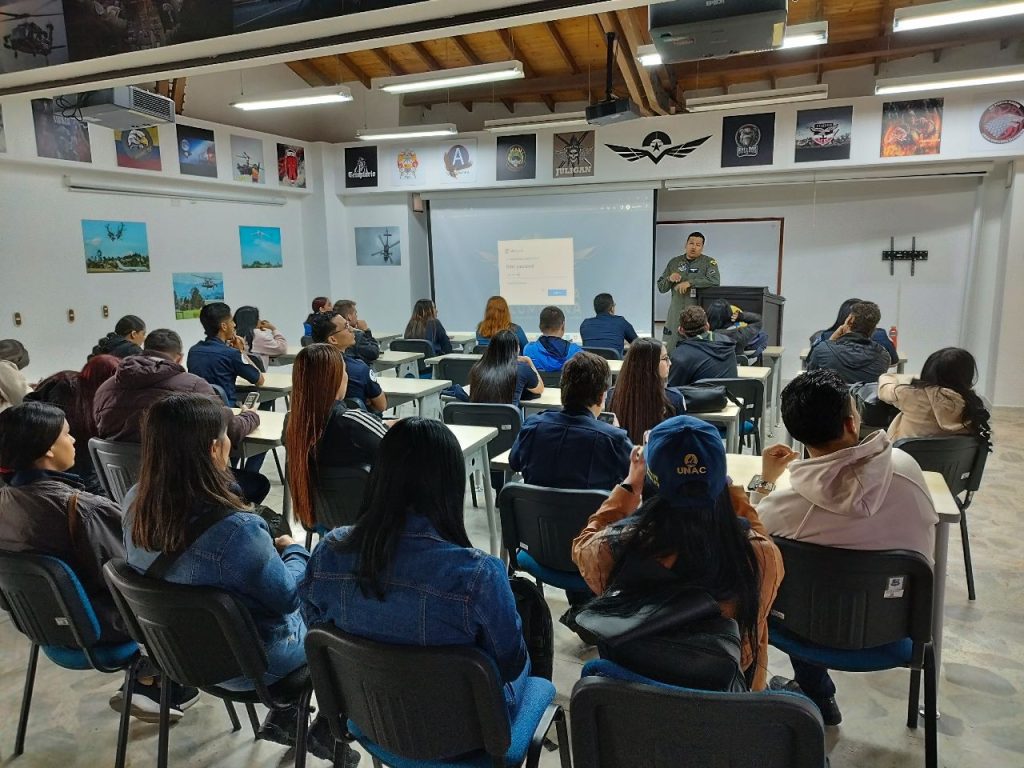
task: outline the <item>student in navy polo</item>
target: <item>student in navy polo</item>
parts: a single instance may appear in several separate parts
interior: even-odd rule
[[[355,355],[355,338],[354,329],[344,317],[336,312],[331,311],[317,315],[312,321],[311,326],[313,342],[330,344],[343,352],[348,376],[348,384],[344,399],[358,399],[373,411],[382,412],[387,408],[387,399],[378,382],[375,372],[361,359]]]
[[[222,388],[230,405],[236,405],[236,378],[241,378],[257,386],[264,384],[264,377],[259,368],[249,360],[246,341],[237,334],[230,306],[222,302],[215,302],[203,306],[199,318],[207,337],[190,348],[187,359],[187,367],[189,372],[202,378],[211,384]]]
[[[636,340],[637,335],[633,327],[626,319],[615,314],[615,303],[612,294],[603,293],[596,295],[593,301],[595,317],[584,320],[580,326],[580,332],[584,348],[593,347],[616,350],[621,358],[624,353],[624,343],[631,343]]]

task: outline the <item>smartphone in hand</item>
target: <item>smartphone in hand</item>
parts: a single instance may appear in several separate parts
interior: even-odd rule
[[[246,409],[253,409],[259,402],[260,395],[258,391],[254,390],[247,394],[243,402],[242,407]]]

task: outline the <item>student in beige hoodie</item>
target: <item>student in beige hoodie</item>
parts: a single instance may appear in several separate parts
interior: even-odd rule
[[[905,549],[919,552],[932,562],[937,515],[920,468],[911,456],[893,447],[888,436],[879,430],[859,443],[859,417],[846,383],[832,370],[820,369],[797,376],[781,393],[782,418],[791,436],[805,445],[810,458],[800,461],[787,445],[774,445],[763,451],[761,483],[750,496],[768,533],[818,545],[861,550]],[[818,705],[826,725],[838,725],[842,717],[835,700],[835,687],[826,669],[791,658],[796,681],[775,677],[768,683],[771,688],[802,690]],[[789,488],[776,490],[774,484],[789,467]]]
[[[20,370],[29,364],[29,356],[27,351],[21,343],[13,339],[2,339],[0,343],[0,411],[21,404],[25,395],[29,393],[31,389]]]
[[[900,384],[898,375],[884,374],[878,379],[878,399],[901,410],[888,428],[888,436],[893,440],[909,437],[926,437],[971,434],[988,441],[991,435],[989,421],[990,415],[983,402],[973,389],[977,374],[975,360],[969,352],[961,348],[947,347],[934,352],[927,358],[920,376],[908,384]]]

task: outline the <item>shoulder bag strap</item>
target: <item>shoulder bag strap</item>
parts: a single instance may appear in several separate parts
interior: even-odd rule
[[[194,529],[190,531],[185,545],[181,550],[174,552],[162,552],[153,562],[145,572],[145,576],[162,580],[173,565],[195,541],[199,539],[208,529],[235,513],[236,510],[221,510],[221,511],[208,514],[199,520]]]

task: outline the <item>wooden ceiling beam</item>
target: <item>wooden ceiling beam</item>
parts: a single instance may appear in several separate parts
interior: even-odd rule
[[[508,98],[499,99],[500,103],[507,109],[510,114],[514,114],[515,108],[515,103],[512,99]]]
[[[361,83],[366,88],[370,88],[370,77],[345,54],[339,54],[337,57],[338,62],[352,75],[352,79],[354,79]]]
[[[408,74],[408,71],[389,54],[386,49],[373,48],[366,51],[371,54],[386,71],[386,76],[399,76]]]
[[[579,74],[581,70],[577,64],[575,58],[570,51],[557,27],[555,22],[547,22],[544,26],[556,49],[564,62],[569,68],[572,74]]]
[[[171,87],[172,97],[174,102],[176,114],[180,115],[184,113],[184,108],[187,84],[187,78],[181,77],[171,81]]]
[[[547,108],[549,112],[554,113],[555,109],[555,101],[553,97],[549,94],[542,94],[540,98]]]
[[[617,45],[615,47],[614,57],[619,71],[624,79],[629,97],[636,105],[643,116],[650,116],[653,112],[646,102],[641,91],[640,78],[634,67],[635,60],[631,60],[628,44],[624,45],[625,37],[620,29],[616,18],[608,13],[597,14],[598,22],[605,34],[615,33]]]
[[[427,66],[429,70],[434,71],[445,69],[437,60],[426,48],[421,42],[413,42],[410,46],[414,51],[419,59]]]
[[[509,29],[502,29],[500,30],[495,30],[508,54],[511,59],[517,59],[522,62],[524,74],[527,79],[533,78],[536,74],[532,66],[528,60],[525,53],[522,49],[516,50],[513,34]]]
[[[640,65],[638,58],[638,49],[643,40],[640,29],[633,15],[628,10],[615,12],[614,16],[617,20],[620,32],[624,36],[619,38],[621,47],[625,42],[628,57],[646,96],[649,105],[654,112],[661,115],[668,115],[670,101],[675,101],[661,88],[661,84],[652,76],[648,69]]]
[[[338,84],[324,72],[324,71],[311,60],[299,60],[297,61],[288,62],[287,66],[305,82],[312,87],[318,87]]]
[[[452,44],[467,61],[472,65],[478,65],[484,63],[463,37],[459,36],[455,36],[449,39]]]
[[[586,92],[588,88],[588,73],[582,73],[578,75],[539,77],[530,80],[524,79],[459,88],[459,98],[477,101],[488,101],[532,97],[538,94],[555,94],[569,92]],[[406,94],[404,103],[408,106],[423,106],[448,102],[448,97],[445,91],[431,91],[427,92]],[[620,76],[613,80],[613,87],[620,88],[624,84]]]

